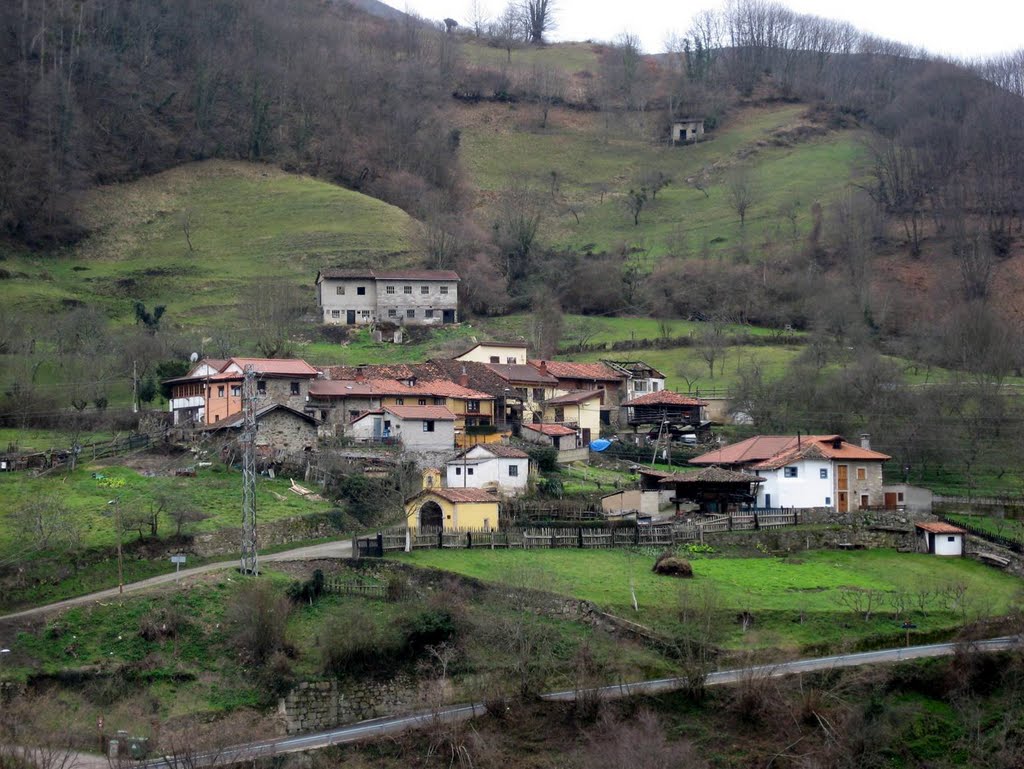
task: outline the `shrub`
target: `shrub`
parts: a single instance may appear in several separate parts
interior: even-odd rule
[[[554,472],[558,470],[557,459],[558,453],[556,449],[549,447],[537,446],[528,448],[527,447],[526,452],[537,467],[540,472]]]
[[[402,630],[405,637],[405,647],[410,656],[415,657],[422,653],[426,647],[440,644],[453,638],[456,632],[455,622],[451,613],[445,610],[427,609],[405,620],[402,624]]]
[[[309,580],[292,582],[287,589],[286,593],[288,597],[294,604],[305,603],[311,605],[323,595],[325,591],[325,579],[322,570],[316,569]]]
[[[139,636],[149,642],[158,642],[168,639],[177,639],[187,628],[189,624],[189,618],[177,607],[170,604],[155,608],[140,618]]]
[[[669,550],[658,557],[652,569],[657,574],[687,578],[693,578],[693,573],[692,566],[688,560],[678,557]]]
[[[394,670],[401,658],[402,646],[393,635],[385,632],[367,615],[358,612],[348,615],[335,617],[326,627],[322,639],[323,646],[322,667],[325,674],[341,678],[349,676],[386,676]]]
[[[232,631],[232,641],[244,662],[262,665],[275,653],[286,649],[286,627],[291,608],[288,598],[267,581],[250,581],[241,588],[233,603],[229,606],[227,618]]]

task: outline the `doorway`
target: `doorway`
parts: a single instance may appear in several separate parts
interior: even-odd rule
[[[443,512],[440,506],[434,501],[428,501],[420,507],[420,529],[430,529],[439,530],[443,528]]]
[[[442,310],[443,318],[443,324],[450,324],[455,323],[455,310]]]
[[[840,491],[838,494],[838,501],[837,510],[841,513],[845,513],[849,511],[848,492]]]
[[[346,323],[349,325],[356,325],[356,310],[346,310]]]

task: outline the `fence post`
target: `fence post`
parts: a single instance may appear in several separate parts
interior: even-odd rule
[[[793,525],[798,525],[799,523],[799,509],[795,508],[793,510]]]
[[[472,532],[467,530],[466,535],[466,548],[471,550],[472,546]]]
[[[640,544],[640,531],[639,524],[638,522],[635,528],[634,541],[635,546]]]
[[[557,548],[556,529],[552,528],[551,531],[551,539],[550,546],[553,550]]]
[[[581,550],[584,546],[583,535],[583,529],[581,526],[578,530],[578,546]]]
[[[437,549],[443,549],[443,524],[441,528],[438,532],[438,536]]]
[[[383,535],[382,532],[377,532],[377,545],[378,557],[383,557],[384,555]]]
[[[411,531],[409,527],[406,527],[405,532],[405,552],[408,553],[412,551],[411,540]]]
[[[732,532],[733,528],[733,519],[732,514],[728,514],[727,517],[727,530]]]
[[[352,544],[351,549],[353,559],[359,559],[358,536],[353,531],[351,540]]]
[[[755,530],[759,530],[759,519],[756,510],[753,514],[754,522],[754,528]]]

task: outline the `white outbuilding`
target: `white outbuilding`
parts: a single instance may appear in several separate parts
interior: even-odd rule
[[[915,524],[921,551],[942,556],[962,556],[964,552],[964,546],[966,530],[944,522],[924,522]]]

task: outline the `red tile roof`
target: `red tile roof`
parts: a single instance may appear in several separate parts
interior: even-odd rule
[[[488,452],[496,457],[509,458],[528,458],[529,454],[519,449],[499,443],[491,443],[489,444],[478,444],[462,451],[456,455],[455,459],[459,459],[466,455],[474,449],[478,448]]]
[[[319,370],[300,359],[241,358],[235,357],[228,360],[224,368],[233,363],[243,371],[247,365],[252,365],[256,373],[265,376],[285,376],[318,377]]]
[[[447,421],[455,421],[455,416],[448,408],[441,406],[384,406],[383,410],[396,416],[402,419],[413,419]]]
[[[733,465],[750,464],[762,469],[772,469],[776,459],[783,460],[787,457],[792,461],[808,454],[831,460],[872,461],[885,461],[891,458],[887,455],[850,444],[837,435],[811,436],[770,436],[757,436],[705,454],[690,460],[691,465]],[[841,441],[840,448],[834,448],[833,444],[837,439]]]
[[[465,387],[451,381],[434,379],[436,380],[417,381],[411,388],[415,393],[437,397],[448,397],[462,399],[485,400],[494,400],[493,396],[482,392]]]
[[[668,390],[660,390],[660,391],[648,393],[628,401],[622,405],[629,406],[664,405],[693,406],[703,406],[708,404],[698,399]]]
[[[920,522],[915,524],[915,527],[936,534],[967,534],[966,530],[957,526],[943,522]]]
[[[499,502],[498,498],[493,494],[483,489],[473,488],[434,488],[426,489],[415,496],[417,497],[432,494],[454,503]]]
[[[577,432],[573,429],[563,425],[553,424],[523,424],[521,427],[550,436],[555,437],[573,435]]]
[[[327,268],[320,271],[318,278],[337,279],[357,279],[435,281],[459,281],[460,279],[457,273],[452,271],[415,269],[403,270],[346,269],[334,268]]]
[[[529,360],[529,364],[533,366],[539,370],[542,362],[546,368],[549,374],[559,379],[570,379],[621,382],[626,378],[624,374],[615,371],[603,363],[584,363],[548,360]]]
[[[581,403],[594,398],[603,398],[603,390],[584,390],[582,391],[574,391],[563,395],[548,399],[544,401],[545,405],[552,404],[558,405],[563,404],[574,404]]]

